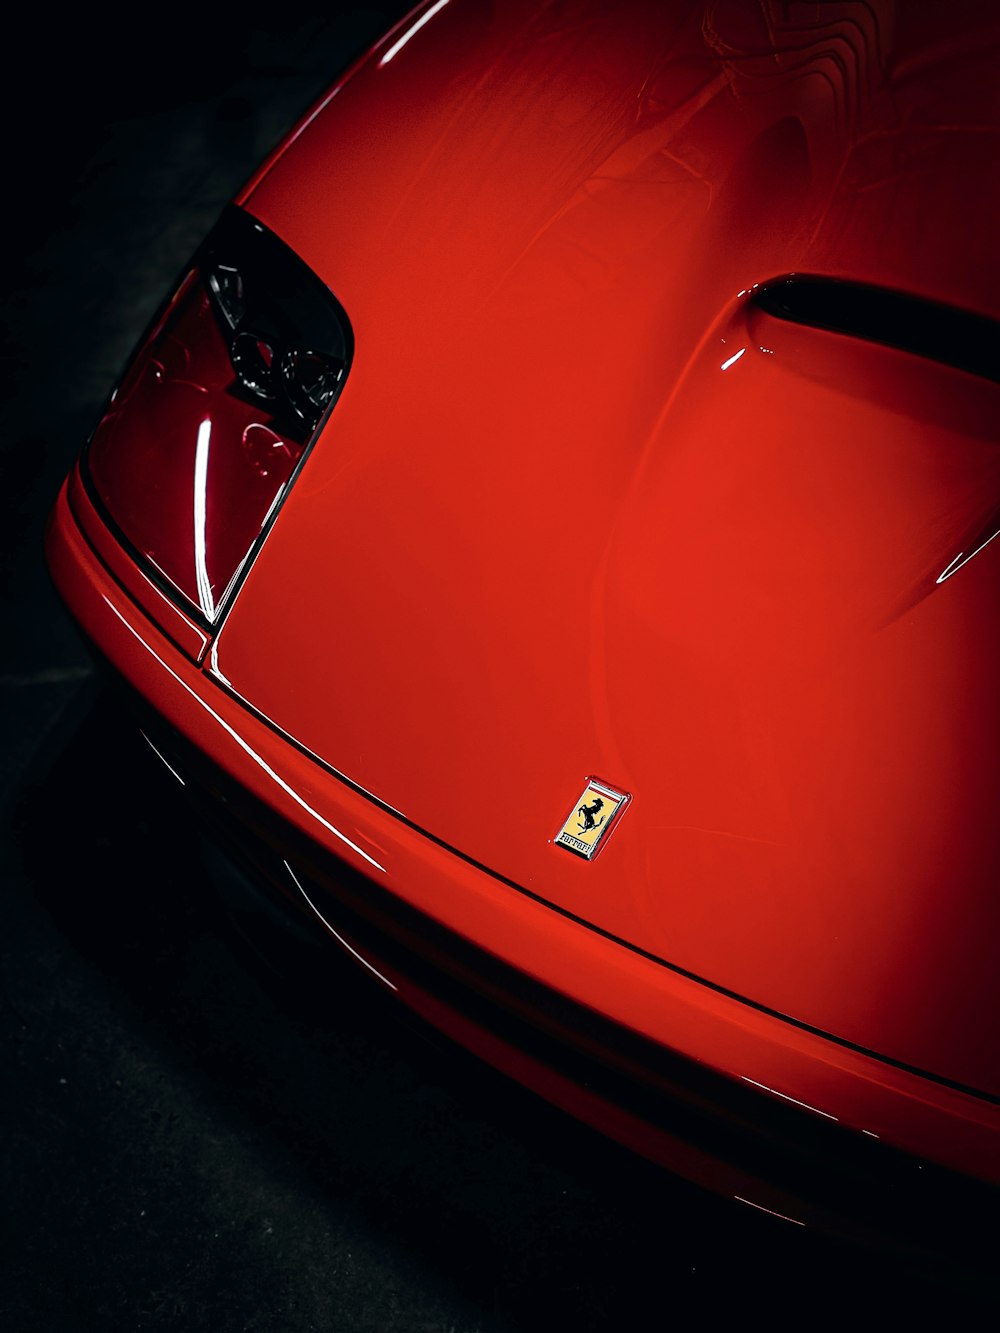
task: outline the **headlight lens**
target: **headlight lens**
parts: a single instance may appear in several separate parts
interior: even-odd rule
[[[341,306],[313,272],[276,237],[238,208],[230,207],[206,241],[175,294],[138,351],[85,453],[83,469],[91,494],[121,538],[184,608],[208,624],[217,621],[263,536],[303,456],[343,387],[352,351],[350,327]]]

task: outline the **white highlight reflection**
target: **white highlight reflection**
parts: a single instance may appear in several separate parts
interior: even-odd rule
[[[799,1220],[765,1207],[741,1196],[733,1196],[736,1201],[744,1203],[753,1208],[757,1209],[777,1218],[794,1224],[799,1226],[804,1227],[805,1223]]]
[[[1000,533],[1000,528],[968,554],[960,552],[937,578],[936,583],[941,584],[955,573],[993,541]]]
[[[724,371],[728,369],[744,355],[747,349],[746,347],[742,348],[721,364],[720,369]]]
[[[210,649],[209,660],[211,673],[227,687],[232,688],[231,683],[221,670],[218,661],[219,640],[217,636],[213,641]]]
[[[186,786],[186,782],[177,772],[156,746],[150,739],[146,733],[140,729],[140,734],[164,765],[182,786]]]
[[[214,618],[215,608],[206,562],[207,494],[207,476],[211,429],[211,420],[206,418],[199,426],[196,450],[194,485],[194,552],[199,603],[203,612],[210,621]]]
[[[419,30],[447,4],[449,0],[437,0],[437,2],[420,17],[399,39],[386,53],[379,62],[380,68],[388,64]]]
[[[164,661],[125,618],[106,595],[102,594],[102,600],[138,642],[203,710],[209,714],[250,758],[301,808],[329,832],[374,868],[385,874],[387,869],[328,821],[283,780],[223,718]]]
[[[312,901],[301,884],[288,862],[284,859],[285,868],[304,899],[322,925],[342,946],[349,953],[378,979],[396,993],[399,989],[359,953],[331,926],[329,922]]]
[[[838,1121],[838,1117],[791,1097],[746,1076],[741,1076],[742,1080],[773,1095],[818,1115],[836,1122]]]

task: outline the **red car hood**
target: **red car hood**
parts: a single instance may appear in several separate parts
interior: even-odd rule
[[[938,584],[945,567],[987,537],[1000,494],[997,385],[909,352],[775,318],[759,307],[754,285],[793,271],[880,285],[998,317],[1000,284],[986,184],[995,184],[996,34],[948,13],[948,42],[936,48],[919,29],[927,17],[880,4],[825,4],[822,30],[797,27],[798,5],[661,7],[588,5],[483,7],[454,1],[394,32],[250,191],[245,205],[303,256],[340,298],[355,328],[356,358],[345,390],[221,631],[215,667],[240,695],[302,746],[428,833],[565,912],[746,1000],[948,1080],[1000,1095],[995,1033],[1000,822],[997,818],[1000,541]],[[592,863],[567,854],[553,839],[594,775],[633,798]]]

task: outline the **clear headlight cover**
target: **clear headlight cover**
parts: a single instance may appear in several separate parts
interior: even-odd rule
[[[258,546],[299,465],[343,387],[352,354],[351,326],[338,302],[310,269],[280,240],[236,206],[227,209],[138,350],[86,450],[82,467],[89,492],[118,536],[183,608],[208,626],[217,621]]]

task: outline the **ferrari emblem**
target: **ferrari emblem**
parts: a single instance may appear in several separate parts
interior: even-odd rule
[[[577,803],[565,821],[555,840],[556,844],[588,860],[593,858],[630,798],[627,794],[615,790],[595,779],[590,779]]]

